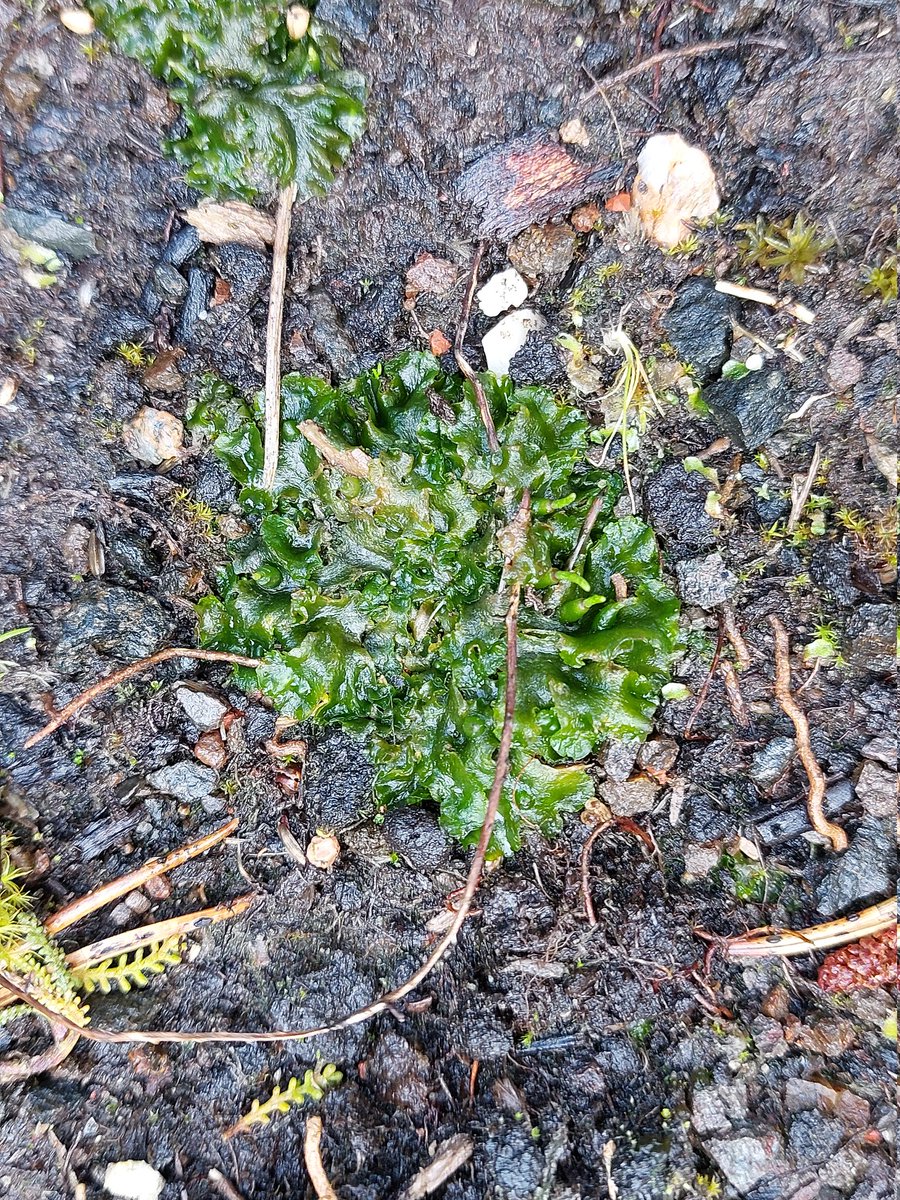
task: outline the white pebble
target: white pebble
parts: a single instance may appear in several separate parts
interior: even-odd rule
[[[104,1190],[121,1200],[157,1200],[165,1186],[165,1181],[161,1174],[147,1162],[142,1160],[125,1160],[108,1164],[104,1176]]]
[[[519,307],[528,296],[528,285],[516,269],[511,267],[492,276],[478,291],[477,298],[481,312],[490,317],[497,316],[510,309]]]
[[[542,315],[530,309],[519,309],[503,318],[481,339],[488,370],[499,376],[508,375],[511,360],[525,344],[529,331],[542,329],[546,323]]]
[[[88,36],[95,31],[95,23],[93,17],[86,9],[75,8],[61,10],[59,17],[60,23],[71,32],[79,36]]]

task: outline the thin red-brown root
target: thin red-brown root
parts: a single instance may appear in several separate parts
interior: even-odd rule
[[[584,101],[589,100],[604,90],[619,86],[640,74],[675,60],[694,57],[720,51],[742,48],[748,45],[753,45],[768,49],[786,51],[790,49],[788,43],[778,39],[746,36],[739,39],[721,39],[663,50],[630,67],[597,80],[585,96]]]
[[[581,852],[581,890],[586,917],[589,925],[594,928],[598,923],[590,892],[589,872],[591,851],[598,838],[610,828],[617,828],[633,834],[647,845],[652,854],[656,849],[653,837],[628,817],[614,817],[597,825],[586,840]]]
[[[480,265],[486,245],[482,240],[476,249],[472,262],[460,317],[454,341],[454,357],[458,368],[472,388],[485,430],[490,451],[495,453],[499,448],[499,440],[481,380],[465,358],[463,348]]]
[[[724,627],[720,616],[716,645],[709,670],[698,695],[697,700],[686,725],[683,736],[685,740],[690,740],[693,727],[706,701],[712,681],[717,670],[723,649],[724,639]]]
[[[181,647],[170,647],[123,667],[83,691],[54,715],[41,730],[30,736],[24,743],[24,748],[28,750],[48,737],[89,704],[111,689],[142,673],[149,668],[175,658],[187,658],[202,661],[227,663],[255,669],[262,665],[262,660],[225,652]]]

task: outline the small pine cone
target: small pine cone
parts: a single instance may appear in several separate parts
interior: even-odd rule
[[[895,925],[878,934],[844,946],[829,954],[825,959],[818,972],[818,984],[827,993],[845,992],[855,988],[873,988],[895,986],[897,981],[897,930]]]

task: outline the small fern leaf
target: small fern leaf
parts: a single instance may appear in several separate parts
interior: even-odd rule
[[[122,954],[117,959],[111,958],[97,964],[77,970],[75,974],[79,987],[89,994],[97,991],[107,995],[114,990],[124,993],[130,992],[134,987],[143,988],[149,984],[151,977],[162,973],[167,967],[180,963],[183,944],[183,939],[177,936],[139,949],[132,954]]]
[[[254,1100],[248,1112],[235,1124],[226,1131],[224,1136],[228,1139],[257,1125],[268,1124],[276,1113],[286,1114],[292,1105],[302,1105],[311,1100],[316,1101],[321,1100],[327,1091],[341,1082],[343,1076],[334,1064],[323,1064],[313,1069],[307,1069],[302,1080],[292,1077],[284,1089],[277,1085],[265,1101]]]

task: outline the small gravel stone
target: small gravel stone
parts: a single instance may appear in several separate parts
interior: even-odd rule
[[[752,756],[749,773],[752,780],[762,789],[770,788],[782,777],[789,766],[796,751],[796,742],[792,737],[774,737],[766,746],[759,750]]]
[[[310,866],[322,870],[330,870],[338,860],[340,853],[340,844],[337,838],[332,834],[317,834],[310,839],[305,851],[307,860]]]
[[[863,820],[852,840],[849,849],[833,862],[817,893],[817,910],[827,917],[860,909],[892,892],[894,883],[896,859],[892,821],[870,815]]]
[[[124,1160],[110,1163],[106,1166],[103,1185],[105,1191],[121,1200],[158,1200],[165,1186],[165,1181],[162,1175],[145,1160]]]
[[[780,1170],[783,1160],[781,1139],[775,1133],[764,1137],[741,1137],[733,1139],[712,1139],[704,1143],[704,1148],[716,1162],[727,1178],[729,1183],[742,1195],[746,1194],[758,1183]]]
[[[22,237],[63,254],[75,262],[97,254],[98,248],[91,229],[87,226],[70,224],[60,215],[52,212],[34,213],[4,206],[3,215],[9,226]]]
[[[504,317],[484,335],[482,342],[487,368],[497,376],[508,375],[512,358],[524,347],[530,331],[542,329],[546,323],[542,315],[532,309],[519,309]]]
[[[844,1124],[855,1129],[862,1129],[868,1126],[871,1118],[871,1105],[866,1099],[842,1087],[833,1087],[818,1080],[788,1079],[785,1085],[785,1106],[788,1112],[794,1113],[811,1109],[815,1109],[827,1115],[839,1117]]]
[[[172,796],[187,803],[201,802],[212,794],[218,784],[218,773],[214,770],[197,763],[187,760],[171,764],[149,774],[147,780],[155,790],[163,794]]]
[[[836,1153],[819,1172],[819,1179],[823,1184],[848,1193],[865,1175],[867,1164],[866,1156],[857,1148],[850,1146],[845,1146]],[[867,1195],[874,1200],[876,1193],[871,1192]]]
[[[156,358],[145,370],[143,376],[144,384],[149,390],[167,394],[177,394],[184,388],[184,379],[179,370],[177,365],[183,353],[179,348],[173,348],[161,352]]]
[[[669,773],[675,766],[679,752],[679,745],[673,738],[663,736],[651,738],[642,744],[638,752],[637,759],[638,765],[644,770],[661,777]]]
[[[726,567],[720,553],[715,552],[702,558],[686,560],[676,564],[680,594],[685,603],[694,604],[708,610],[728,600],[734,595],[738,581],[736,576]]]
[[[228,754],[225,744],[220,733],[216,729],[201,734],[193,748],[193,752],[196,759],[203,764],[218,771],[224,768],[227,762]]]
[[[701,1136],[718,1133],[727,1133],[737,1123],[747,1117],[747,1090],[745,1084],[739,1082],[732,1085],[717,1085],[695,1090],[691,1106],[691,1120],[694,1127]]]
[[[123,426],[123,442],[128,453],[139,461],[155,466],[180,457],[183,449],[183,424],[173,414],[144,405],[134,417]]]
[[[860,359],[844,347],[838,346],[832,352],[827,363],[827,374],[829,382],[833,390],[838,393],[844,393],[856,385],[862,377],[863,365]]]
[[[880,735],[865,745],[861,753],[864,758],[882,763],[887,766],[897,768],[897,740],[895,736]]]
[[[688,843],[684,851],[685,875],[693,879],[703,879],[717,866],[721,856],[720,848]]]
[[[788,1138],[789,1149],[801,1164],[808,1165],[827,1162],[844,1140],[846,1136],[846,1131],[842,1123],[813,1111],[804,1111],[797,1114],[791,1122]]]
[[[573,260],[577,236],[569,224],[549,224],[542,226],[532,226],[516,237],[509,248],[509,258],[514,267],[528,280],[535,282],[539,279],[545,280],[559,278],[567,271]]]
[[[389,812],[384,823],[384,832],[391,847],[418,870],[433,870],[448,858],[450,851],[450,841],[431,812],[418,806],[395,808]]]
[[[155,291],[163,301],[174,306],[180,304],[187,293],[188,287],[187,281],[175,267],[167,263],[161,263],[153,270],[152,283]]]
[[[897,808],[897,776],[896,772],[885,769],[872,762],[866,762],[856,783],[856,793],[868,814],[878,817],[887,817],[895,813]]]
[[[619,783],[626,781],[631,773],[637,760],[640,743],[637,738],[612,738],[609,743],[606,750],[603,763],[606,774],[608,780]]]
[[[843,654],[848,663],[855,668],[877,674],[886,674],[896,669],[896,647],[897,619],[893,605],[867,603],[859,606],[849,616],[845,627]]]
[[[734,443],[746,450],[754,450],[763,444],[770,436],[781,428],[785,420],[798,405],[789,389],[786,377],[778,367],[766,367],[757,371],[750,371],[739,379],[723,378],[704,390],[704,398]]]
[[[175,695],[177,701],[191,721],[202,731],[217,730],[223,718],[230,709],[230,704],[214,690],[203,685],[183,683],[176,686]]]
[[[732,345],[732,318],[739,308],[734,299],[716,291],[712,281],[698,277],[691,277],[678,289],[674,303],[663,318],[663,323],[671,343],[682,360],[694,368],[699,382],[704,385],[718,376],[730,354]]]
[[[600,785],[600,795],[613,813],[619,816],[632,816],[650,810],[655,803],[659,788],[658,784],[647,778],[639,778],[629,782],[608,781]]]

